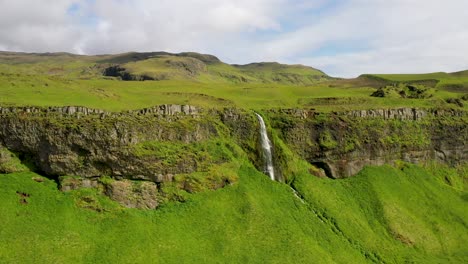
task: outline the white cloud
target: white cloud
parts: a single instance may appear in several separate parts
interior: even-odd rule
[[[54,0],[34,1],[18,0],[12,1],[4,0],[0,0],[0,45],[3,49],[24,51],[39,50],[37,51],[56,50],[61,50],[66,46],[71,45],[74,39],[78,37],[78,33],[73,30],[73,26],[68,21],[65,11],[72,1],[65,0]]]
[[[232,63],[245,63],[255,61],[278,61],[292,63],[302,63],[323,69],[328,73],[339,76],[355,76],[361,73],[374,72],[405,72],[450,71],[468,69],[468,0],[447,0],[443,2],[436,0],[349,0],[345,1],[323,0],[308,1],[304,0],[143,0],[0,0],[0,48],[6,50],[29,51],[65,51],[90,54],[135,51],[194,51],[210,53]]]
[[[156,1],[148,0],[97,0],[93,1],[85,0],[37,0],[0,0],[0,45],[4,46],[11,50],[38,51],[51,51],[62,50],[74,52],[98,53],[121,52],[132,50],[170,50],[174,51],[189,50],[208,50],[209,43],[221,39],[230,39],[230,35],[237,35],[243,32],[254,32],[258,30],[278,29],[279,25],[276,19],[280,14],[281,8],[277,8],[287,4],[285,0],[241,0],[237,1],[219,0],[201,0],[197,1],[183,0],[160,0]],[[76,7],[70,12],[71,5]]]
[[[352,0],[337,8],[320,16],[320,20],[311,26],[307,25],[293,32],[280,36],[274,41],[269,43],[264,51],[265,56],[274,57],[276,53],[282,58],[291,62],[300,62],[318,67],[333,75],[352,77],[362,73],[377,72],[402,72],[406,73],[440,71],[454,71],[468,68],[468,2],[463,0],[450,0],[442,3],[436,0],[394,0],[379,1]],[[318,52],[306,56],[302,54],[330,45],[340,45],[346,49],[331,55],[323,55]]]
[[[97,0],[95,4],[88,7],[90,12],[95,14],[106,25],[106,29],[100,28],[88,38],[87,45],[83,49],[90,53],[111,52],[121,52],[131,50],[162,50],[175,51],[188,50],[209,51],[212,42],[218,42],[217,40],[229,39],[243,32],[249,32],[260,30],[278,29],[279,25],[275,19],[279,14],[278,6],[286,3],[282,0],[244,0],[238,1],[216,0],[186,1],[155,1],[147,0],[131,1]]]

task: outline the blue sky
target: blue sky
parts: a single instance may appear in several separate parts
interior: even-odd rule
[[[408,73],[463,70],[468,68],[468,1],[460,0],[285,0],[106,0],[0,0],[0,50],[46,52],[64,51],[83,54],[117,53],[131,51],[168,51],[172,52],[193,51],[212,54],[227,62],[240,64],[258,61],[275,61],[294,64],[300,63],[321,69],[334,76],[353,77],[363,73]]]

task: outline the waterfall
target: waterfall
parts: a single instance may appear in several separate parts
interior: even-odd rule
[[[275,180],[274,169],[274,168],[272,160],[272,145],[269,139],[266,131],[266,127],[263,119],[259,114],[255,113],[259,121],[260,125],[261,144],[262,146],[264,161],[264,165],[265,169],[264,172],[272,179],[270,180]]]

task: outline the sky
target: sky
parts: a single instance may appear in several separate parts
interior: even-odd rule
[[[333,76],[354,77],[364,73],[415,73],[445,71],[450,72],[468,69],[468,0],[256,0],[34,0],[0,0],[0,50],[30,52],[68,52],[80,54],[104,54],[134,51],[163,51],[174,52],[193,51],[215,55],[225,62],[240,64],[265,61],[275,61],[291,64],[303,64],[320,69]]]

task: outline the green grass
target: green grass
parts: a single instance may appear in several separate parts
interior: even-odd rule
[[[374,74],[372,75],[377,76],[385,79],[397,81],[410,81],[419,80],[434,79],[441,80],[439,79],[451,78],[450,74],[443,72],[435,72],[437,73],[416,74]]]
[[[384,261],[388,263],[465,263],[468,259],[465,246],[468,241],[466,226],[468,217],[466,191],[449,185],[437,175],[444,170],[436,166],[438,173],[415,166],[403,166],[402,170],[389,167],[368,167],[356,176],[343,180],[319,179],[305,173],[298,173],[293,184],[305,198],[305,204],[296,198],[287,185],[271,181],[246,163],[239,168],[240,183],[220,190],[191,195],[185,203],[172,203],[154,211],[124,209],[92,190],[86,189],[64,193],[58,191],[54,181],[35,182],[32,178],[39,177],[33,173],[0,175],[0,198],[2,205],[0,236],[0,260],[7,263],[215,263],[223,262],[238,263],[368,263]],[[103,208],[101,213],[78,206],[83,197],[90,197]],[[21,203],[21,193],[28,194],[27,203]],[[460,175],[452,173],[452,177],[463,181]]]
[[[403,107],[417,107],[428,108],[436,106],[445,107],[451,107],[443,99],[457,96],[457,93],[446,91],[436,91],[434,98],[426,99],[374,98],[369,96],[375,89],[367,87],[357,88],[335,88],[324,85],[308,86],[291,86],[275,84],[231,84],[227,83],[209,84],[197,82],[168,80],[164,81],[129,82],[110,80],[89,80],[67,79],[63,77],[34,75],[28,76],[0,75],[0,105],[26,105],[49,106],[77,105],[114,111],[137,109],[166,103],[181,104],[190,104],[208,108],[222,108],[228,106],[234,106],[249,109],[287,108],[302,107],[314,108],[324,112],[340,110]],[[336,98],[331,101],[326,98]]]
[[[374,252],[383,259],[393,258],[398,263],[409,261],[408,256],[419,252],[429,255],[416,257],[413,261],[428,263],[438,263],[448,261],[450,255],[455,257],[451,260],[460,263],[467,257],[463,241],[468,239],[466,232],[467,204],[463,198],[464,192],[458,192],[442,182],[426,171],[414,166],[405,166],[401,171],[388,167],[369,167],[360,172],[357,176],[330,184],[325,181],[317,182],[309,179],[299,178],[297,186],[304,194],[307,200],[311,202],[319,212],[326,208],[325,214],[333,216],[329,218],[344,235],[352,240],[351,244],[361,248],[364,244],[373,245],[366,248],[370,252]]]

